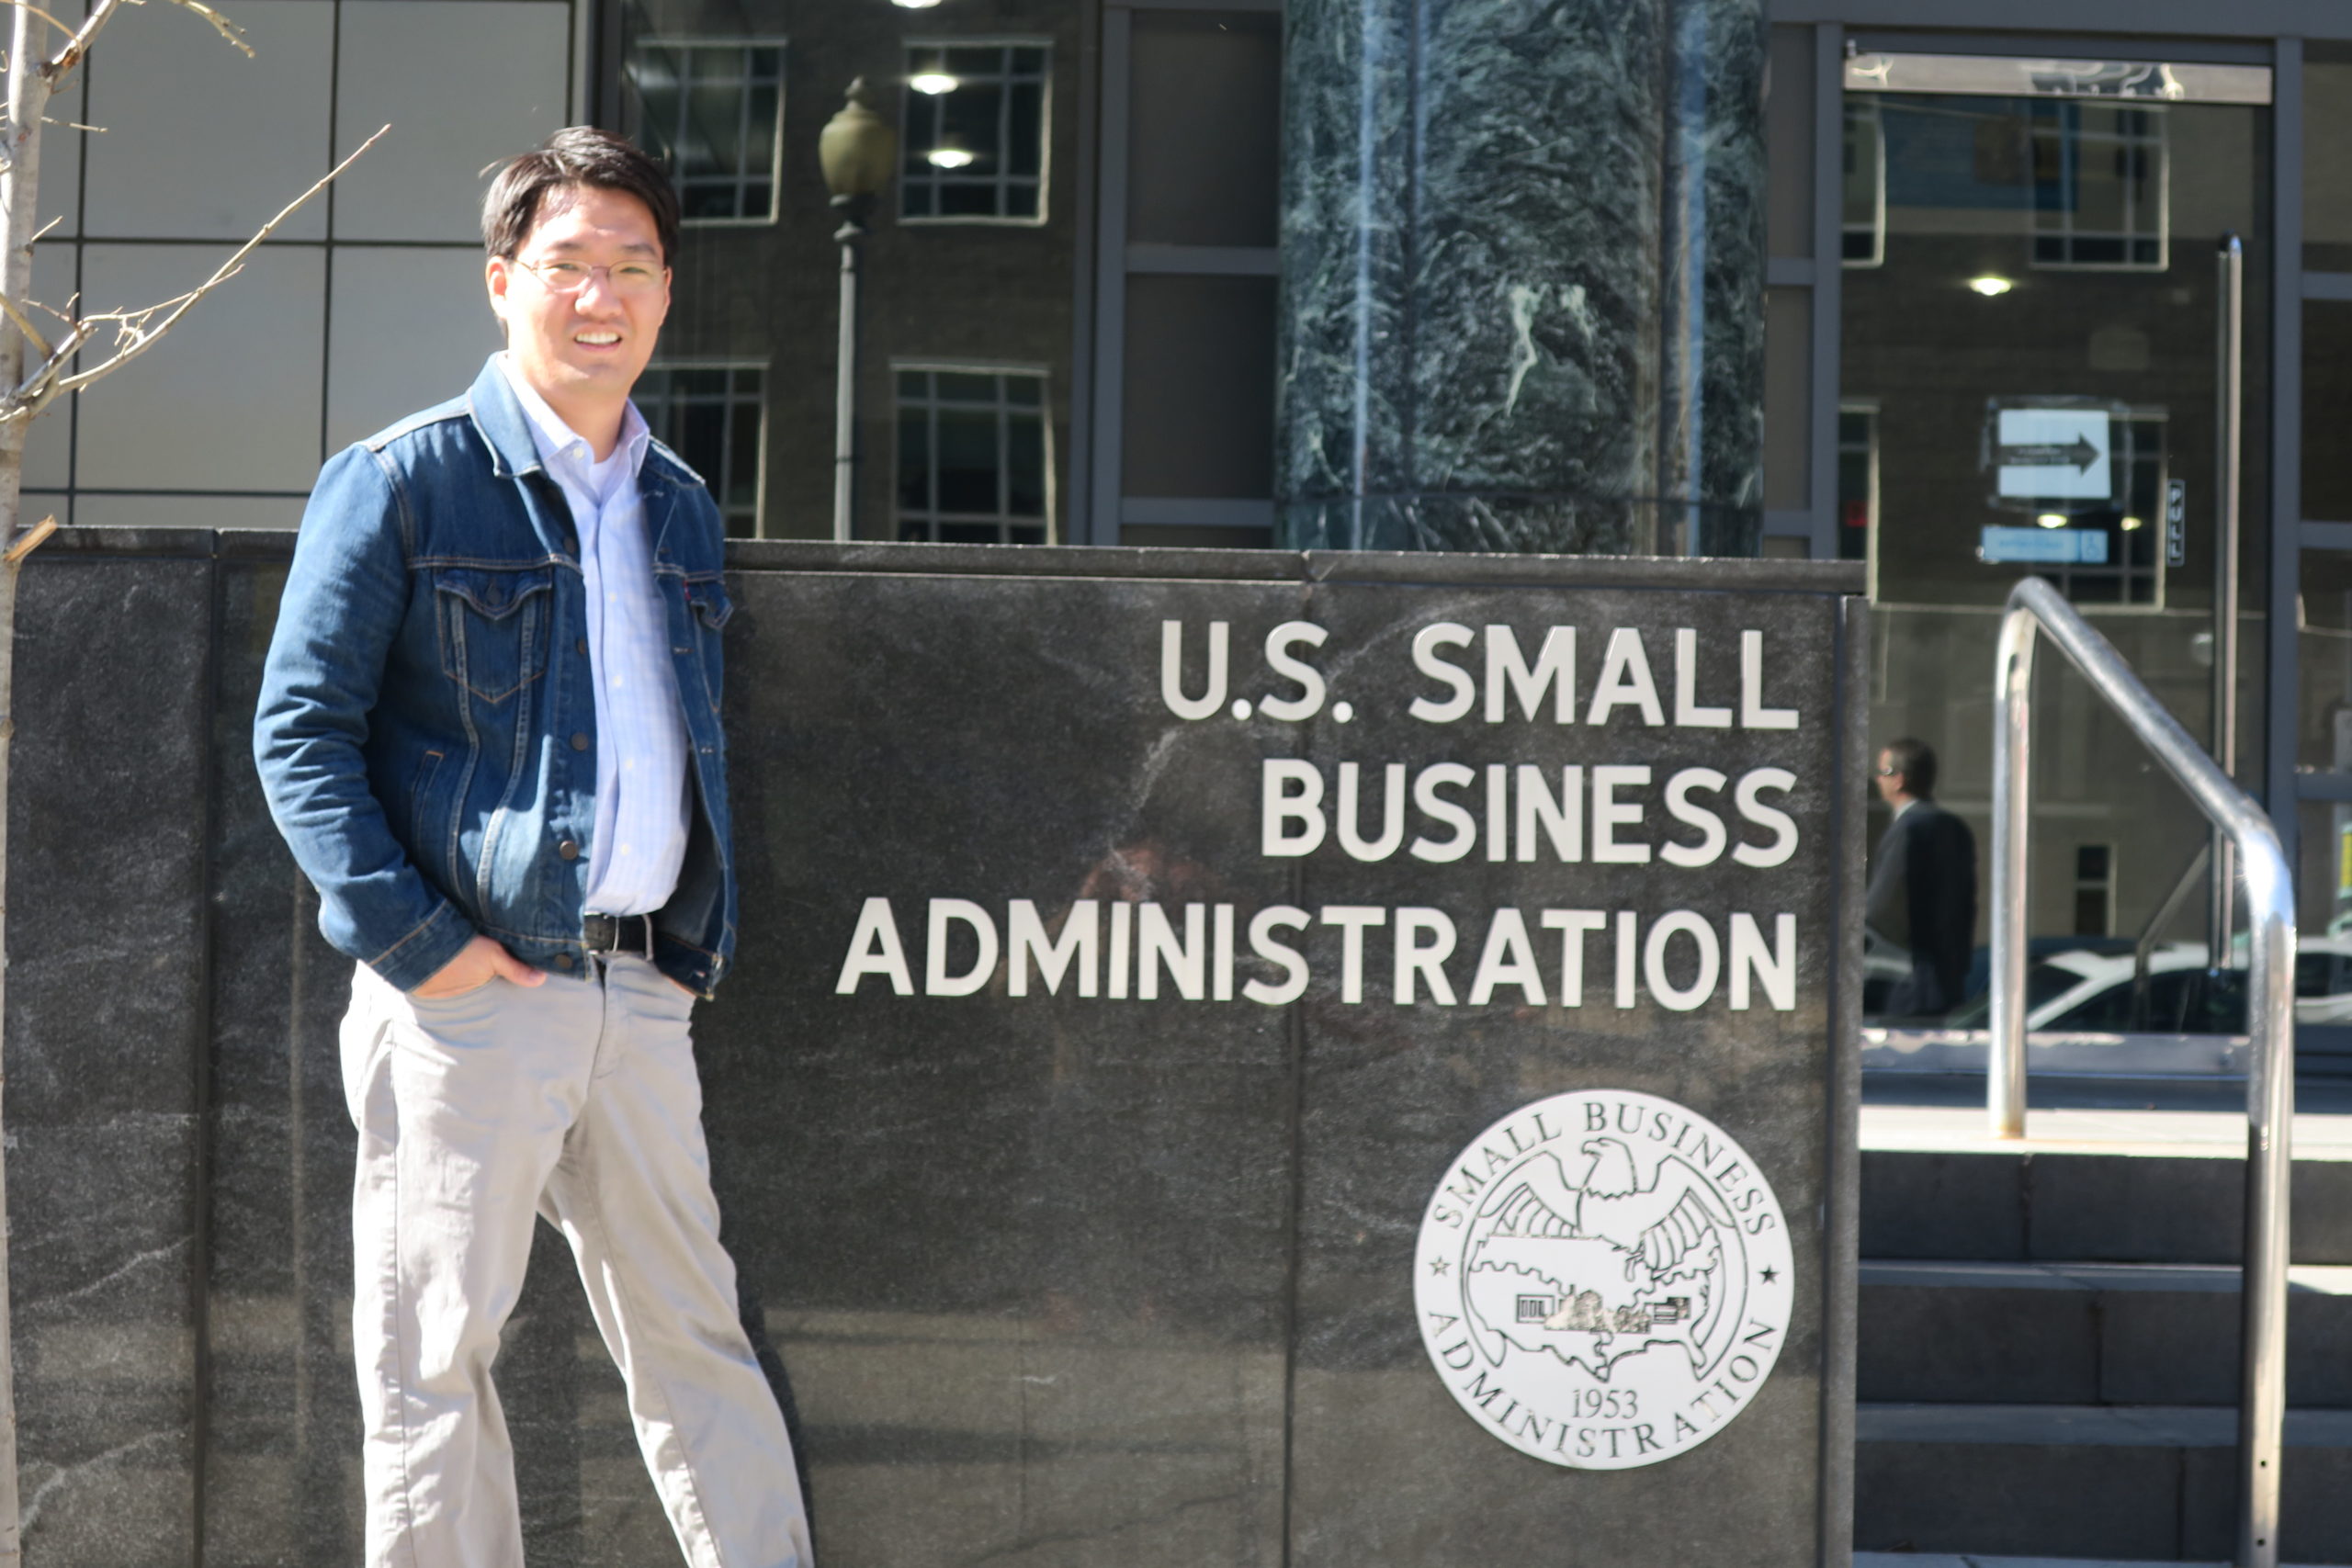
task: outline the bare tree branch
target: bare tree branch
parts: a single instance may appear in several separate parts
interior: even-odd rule
[[[25,336],[28,344],[45,362],[53,356],[54,350],[17,303],[4,293],[0,293],[0,309]]]
[[[79,64],[97,35],[112,18],[124,0],[97,0],[85,20],[56,55],[38,67],[40,78],[53,91]]]
[[[70,37],[74,33],[74,29],[28,0],[0,0],[0,4],[5,4],[18,6],[48,24],[58,31]]]
[[[19,536],[0,553],[0,565],[15,566],[55,532],[58,525],[52,513]]]
[[[222,15],[199,0],[169,0],[174,4],[207,20],[224,39],[249,58],[254,58],[254,51],[245,42],[242,30]],[[21,0],[5,0],[5,3],[21,3]],[[141,4],[144,0],[130,0],[134,4]]]
[[[0,424],[32,417],[56,397],[86,387],[140,355],[163,337],[196,303],[240,271],[243,261],[289,217],[337,177],[391,129],[387,124],[269,220],[200,285],[186,293],[145,307],[75,317],[62,341],[42,354],[40,365],[11,392],[0,397]],[[66,366],[104,323],[114,326],[118,348],[114,355],[91,369],[67,375]],[[14,303],[0,296],[0,308],[37,348],[42,344]]]

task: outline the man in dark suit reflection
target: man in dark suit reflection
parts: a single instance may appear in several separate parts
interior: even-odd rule
[[[1879,753],[1875,786],[1895,815],[1879,845],[1866,892],[1865,921],[1875,946],[1908,954],[1909,972],[1892,987],[1883,1010],[1891,1016],[1922,1018],[1941,1016],[1961,1001],[1974,940],[1976,869],[1974,839],[1964,821],[1935,802],[1936,754],[1924,741],[1907,738],[1894,740]]]

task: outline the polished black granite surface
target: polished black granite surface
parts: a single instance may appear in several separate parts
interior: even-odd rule
[[[1763,377],[1763,10],[1758,0],[1291,0],[1284,7],[1284,116],[1276,452],[1277,537],[1299,547],[1754,555],[1760,532]]]
[[[1853,576],[1837,566],[754,546],[736,556],[728,718],[744,886],[742,965],[697,1020],[714,1170],[752,1321],[787,1371],[802,1419],[820,1553],[829,1565],[1601,1562],[1815,1563],[1842,1485],[1851,1256],[1825,1244],[1850,1200],[1849,1055],[1834,1050],[1839,881],[1860,781],[1837,711]],[[357,1560],[357,1419],[348,1350],[350,1130],[333,1050],[350,968],[315,933],[316,905],[269,826],[248,761],[248,721],[283,568],[284,542],[188,533],[62,538],[25,574],[13,814],[7,1115],[29,1559],[49,1565],[314,1565]],[[1689,1455],[1640,1471],[1572,1472],[1514,1452],[1456,1407],[1416,1335],[1410,1269],[1423,1204],[1467,1139],[1530,1100],[1601,1083],[1673,1098],[1732,1130],[1772,1180],[1795,1240],[1796,1300],[1781,1360],[1747,1413]],[[1663,865],[1419,857],[1262,853],[1263,761],[1317,764],[1510,766],[1786,767],[1800,853],[1779,867]],[[547,1234],[499,1361],[535,1568],[634,1568],[675,1559],[567,1256]],[[1581,1009],[1467,994],[1491,910],[1791,910],[1803,932],[1793,1008],[1618,1009],[1598,940]],[[1361,1001],[1346,998],[1337,929],[1299,933],[1308,987],[1283,1006],[1248,999],[1284,974],[1250,952],[1250,915],[1271,905],[1439,909],[1460,928],[1451,1004],[1396,1001],[1387,930],[1369,932]],[[1444,688],[1414,667],[1416,632],[1507,626],[1531,659],[1552,626],[1577,626],[1577,724],[1471,710],[1436,724],[1406,710]],[[1649,728],[1634,699],[1590,725],[1604,644],[1615,627],[1638,629],[1670,719],[1678,626],[1694,632],[1703,703],[1736,703],[1741,631],[1766,637],[1768,700],[1800,711],[1799,729]],[[1090,901],[1101,923],[1093,997],[1005,963],[1019,899],[1050,937]],[[1268,717],[1267,633],[1291,620],[1320,626],[1327,697],[1312,717]],[[1179,702],[1205,696],[1211,625],[1227,626],[1227,690],[1208,716],[1177,717],[1160,690],[1163,623],[1182,624]],[[862,911],[888,898],[911,994],[900,996],[879,945],[841,993]],[[979,953],[970,923],[950,913],[931,976],[933,900],[968,900],[998,931],[998,962],[958,995]],[[1443,822],[1415,808],[1406,836],[1442,853]],[[1657,784],[1625,792],[1663,843]],[[1485,686],[1477,643],[1441,652]],[[1126,928],[1125,998],[1107,960]],[[1235,912],[1229,980],[1216,931]],[[1484,834],[1477,785],[1453,792]]]

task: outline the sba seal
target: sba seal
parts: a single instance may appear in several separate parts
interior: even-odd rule
[[[1637,1092],[1602,1089],[1559,1095],[1528,1105],[1487,1128],[1451,1166],[1425,1211],[1415,1269],[1420,1333],[1436,1370],[1466,1412],[1494,1435],[1530,1456],[1575,1469],[1623,1469],[1666,1461],[1704,1441],[1742,1412],[1767,1381],[1784,1340],[1793,1298],[1791,1243],[1780,1205],[1752,1159],[1721,1127],[1674,1102]]]

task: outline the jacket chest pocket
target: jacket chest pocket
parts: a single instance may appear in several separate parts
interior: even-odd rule
[[[552,567],[517,569],[440,569],[432,574],[443,673],[478,698],[492,704],[503,703],[545,672],[553,597]]]

